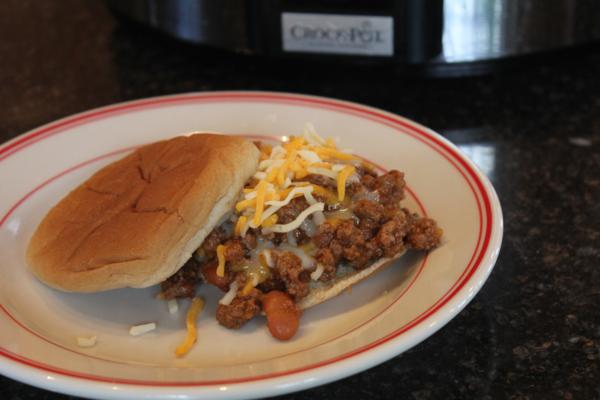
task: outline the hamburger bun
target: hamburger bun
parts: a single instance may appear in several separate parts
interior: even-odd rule
[[[196,133],[142,146],[129,155],[101,169],[65,197],[49,211],[31,238],[26,255],[26,259],[31,271],[42,281],[52,287],[65,291],[94,292],[127,287],[147,287],[161,282],[179,270],[224,216],[230,212],[244,184],[256,171],[259,155],[259,151],[253,143],[241,138],[223,135]]]
[[[405,254],[405,250],[392,257],[387,257],[381,258],[362,270],[356,270],[349,266],[340,266],[334,279],[329,282],[311,281],[310,290],[307,296],[300,301],[296,306],[301,310],[310,308],[328,300],[338,296],[341,292],[366,279],[373,274],[384,269]]]

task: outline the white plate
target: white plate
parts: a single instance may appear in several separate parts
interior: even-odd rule
[[[401,117],[366,106],[324,98],[277,93],[253,92],[215,92],[159,97],[109,106],[62,119],[27,133],[0,147],[0,323],[0,374],[51,390],[98,398],[246,398],[280,394],[319,385],[362,371],[405,351],[440,329],[473,298],[492,270],[502,239],[502,211],[490,182],[452,144],[429,129]],[[199,321],[199,340],[190,354],[181,360],[174,356],[174,348],[184,338],[184,303],[179,315],[170,315],[164,303],[154,299],[157,288],[120,290],[90,295],[60,293],[45,286],[29,275],[23,260],[28,239],[46,211],[66,193],[100,167],[116,159],[135,146],[194,130],[220,131],[233,134],[273,138],[299,133],[309,120],[323,136],[341,137],[342,148],[348,148],[384,167],[404,170],[410,188],[406,206],[436,219],[446,234],[443,246],[426,256],[411,254],[392,267],[328,303],[304,313],[298,335],[289,342],[276,342],[268,333],[260,317],[238,331],[224,330],[213,318],[219,293],[205,286],[201,290],[209,302]],[[129,325],[156,320],[159,329],[141,337],[128,336]],[[76,336],[97,335],[98,343],[92,348],[77,347]]]

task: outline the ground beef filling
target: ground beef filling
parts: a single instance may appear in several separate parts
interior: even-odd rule
[[[401,207],[399,203],[404,197],[404,175],[397,170],[378,176],[367,168],[357,168],[360,179],[354,181],[347,186],[347,197],[344,203],[328,207],[327,211],[336,212],[346,210],[343,219],[332,217],[318,227],[311,237],[301,227],[287,234],[273,234],[263,235],[257,230],[250,229],[243,238],[234,238],[228,229],[217,227],[207,237],[197,253],[199,262],[192,258],[182,269],[161,285],[162,298],[192,297],[199,282],[203,280],[227,291],[234,280],[238,283],[238,294],[228,305],[218,304],[216,316],[218,322],[228,328],[237,329],[262,311],[262,298],[268,293],[275,290],[287,293],[296,303],[309,293],[312,269],[303,268],[301,259],[291,251],[272,250],[272,266],[267,277],[249,292],[244,290],[247,280],[246,272],[235,267],[247,264],[260,238],[277,246],[293,240],[293,245],[313,247],[312,256],[323,269],[318,281],[328,282],[334,279],[340,265],[346,265],[358,270],[364,269],[382,257],[393,257],[408,249],[429,250],[439,245],[442,232],[433,220],[416,215]],[[278,223],[285,224],[294,221],[300,213],[309,206],[304,197],[298,197],[277,211]],[[222,278],[216,275],[217,258],[216,249],[219,244],[225,244],[226,275]],[[320,175],[308,175],[305,180],[335,192],[336,182]]]
[[[230,329],[239,329],[248,321],[260,313],[261,309],[261,305],[260,298],[262,294],[256,289],[249,295],[235,297],[229,305],[218,304],[216,315],[216,320],[222,325]]]
[[[179,271],[166,280],[161,283],[161,292],[160,297],[166,300],[177,298],[189,298],[194,297],[197,285],[200,283],[201,279],[199,272],[199,263],[194,258],[190,258]]]

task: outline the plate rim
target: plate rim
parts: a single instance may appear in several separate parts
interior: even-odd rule
[[[433,139],[458,161],[469,173],[477,185],[482,197],[487,196],[483,203],[487,207],[489,235],[487,246],[480,251],[480,260],[472,268],[471,273],[451,295],[433,311],[410,327],[413,331],[408,335],[408,331],[392,334],[375,341],[374,346],[342,358],[304,369],[298,369],[255,380],[226,383],[226,389],[222,391],[223,383],[200,385],[187,382],[181,385],[171,381],[155,385],[119,382],[118,391],[110,382],[66,375],[59,371],[44,371],[35,366],[23,364],[19,358],[6,355],[0,346],[0,356],[4,356],[4,362],[0,362],[0,373],[24,382],[47,389],[86,396],[99,395],[103,397],[120,398],[134,395],[146,398],[167,396],[174,389],[186,396],[210,395],[214,397],[252,397],[278,394],[324,384],[370,368],[399,354],[434,334],[464,308],[481,288],[491,273],[499,253],[503,231],[503,222],[501,206],[493,186],[479,168],[453,144],[435,131],[405,117],[377,108],[353,102],[326,97],[282,92],[256,91],[213,91],[208,92],[193,92],[145,98],[112,104],[64,117],[28,131],[0,145],[0,162],[26,147],[50,136],[86,123],[93,123],[97,118],[109,117],[139,109],[145,111],[153,107],[178,106],[189,102],[214,101],[219,98],[228,98],[243,102],[257,102],[266,101],[307,106],[318,104],[320,108],[339,110],[349,109],[358,114],[368,114],[385,119],[389,123],[402,126]],[[435,326],[426,327],[421,323],[433,317],[438,321]],[[457,296],[467,287],[469,282],[473,283],[468,296]],[[52,372],[59,375],[49,382],[47,372]],[[263,389],[258,393],[251,393],[253,387]],[[326,369],[330,371],[326,374],[313,372]],[[215,394],[214,386],[219,386],[221,390]],[[480,275],[479,280],[472,282],[475,275]],[[448,307],[450,312],[439,313]],[[266,391],[265,383],[271,383]],[[408,133],[415,138],[415,133]],[[6,220],[7,214],[0,224]]]

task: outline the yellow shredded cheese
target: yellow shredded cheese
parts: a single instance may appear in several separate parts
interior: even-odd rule
[[[330,205],[332,205],[338,203],[338,197],[333,193],[329,190],[319,185],[313,184],[313,193],[316,195],[324,198],[326,203]]]
[[[248,279],[248,280],[241,292],[242,297],[243,296],[246,296],[250,294],[252,290],[255,286],[253,280],[254,279]]]
[[[251,206],[254,206],[256,203],[256,198],[252,198],[252,199],[243,200],[238,202],[235,207],[238,213]]]
[[[291,199],[303,195],[311,206],[321,202],[334,205],[345,198],[345,187],[350,176],[354,173],[355,168],[343,161],[354,160],[358,158],[344,150],[338,150],[336,142],[332,137],[326,140],[320,137],[311,125],[307,124],[302,135],[298,136],[290,136],[288,140],[281,144],[271,147],[260,145],[262,156],[252,187],[247,187],[235,207],[238,214],[242,215],[246,219],[238,219],[234,231],[237,236],[245,233],[248,229],[271,228],[277,224],[276,214],[281,207],[285,207]],[[337,194],[322,187],[305,182],[305,186],[312,188],[308,191],[294,191],[294,187],[299,187],[299,181],[310,174],[319,174],[333,179],[337,184]],[[317,201],[312,195],[317,195],[321,198]],[[276,230],[283,228],[280,226],[275,226]]]
[[[241,236],[241,233],[244,227],[247,223],[247,217],[245,216],[240,216],[237,221],[235,226],[234,231],[235,236]]]
[[[337,183],[338,197],[339,201],[343,201],[345,197],[345,190],[346,182],[347,178],[355,172],[355,168],[351,165],[347,166],[339,172]]]
[[[296,157],[296,150],[293,150],[290,154],[286,159],[282,166],[279,168],[277,178],[277,182],[280,186],[283,185],[287,176],[287,170],[295,157]]]
[[[196,319],[202,310],[204,306],[204,299],[199,297],[195,297],[192,301],[187,314],[186,318],[186,322],[187,334],[185,340],[176,348],[175,353],[177,357],[181,357],[188,353],[197,339]]]
[[[322,148],[317,148],[313,150],[322,158],[333,158],[341,160],[352,160],[357,159],[356,156],[350,154],[344,153],[338,150],[330,148],[326,148],[320,147]]]
[[[262,224],[263,227],[267,228],[273,225],[277,222],[278,218],[277,214],[273,214],[264,220]]]
[[[265,179],[268,183],[273,183],[279,171],[279,168],[275,167],[276,168],[271,169],[267,175]]]
[[[264,207],[265,198],[266,190],[266,181],[260,181],[257,186],[256,207],[255,214],[253,220],[254,225],[259,225]]]
[[[328,169],[332,169],[332,165],[330,163],[326,162],[317,162],[311,164],[311,167],[315,167]]]
[[[308,172],[305,168],[301,167],[298,171],[296,171],[295,175],[295,179],[301,179],[305,178],[308,174]]]
[[[263,160],[268,159],[272,151],[272,147],[271,145],[262,143],[260,147],[260,152],[261,152],[260,156],[260,160]]]
[[[225,255],[224,255],[226,248],[226,246],[221,244],[217,246],[216,252],[218,261],[218,265],[216,271],[217,276],[222,277],[224,277],[225,269]]]

